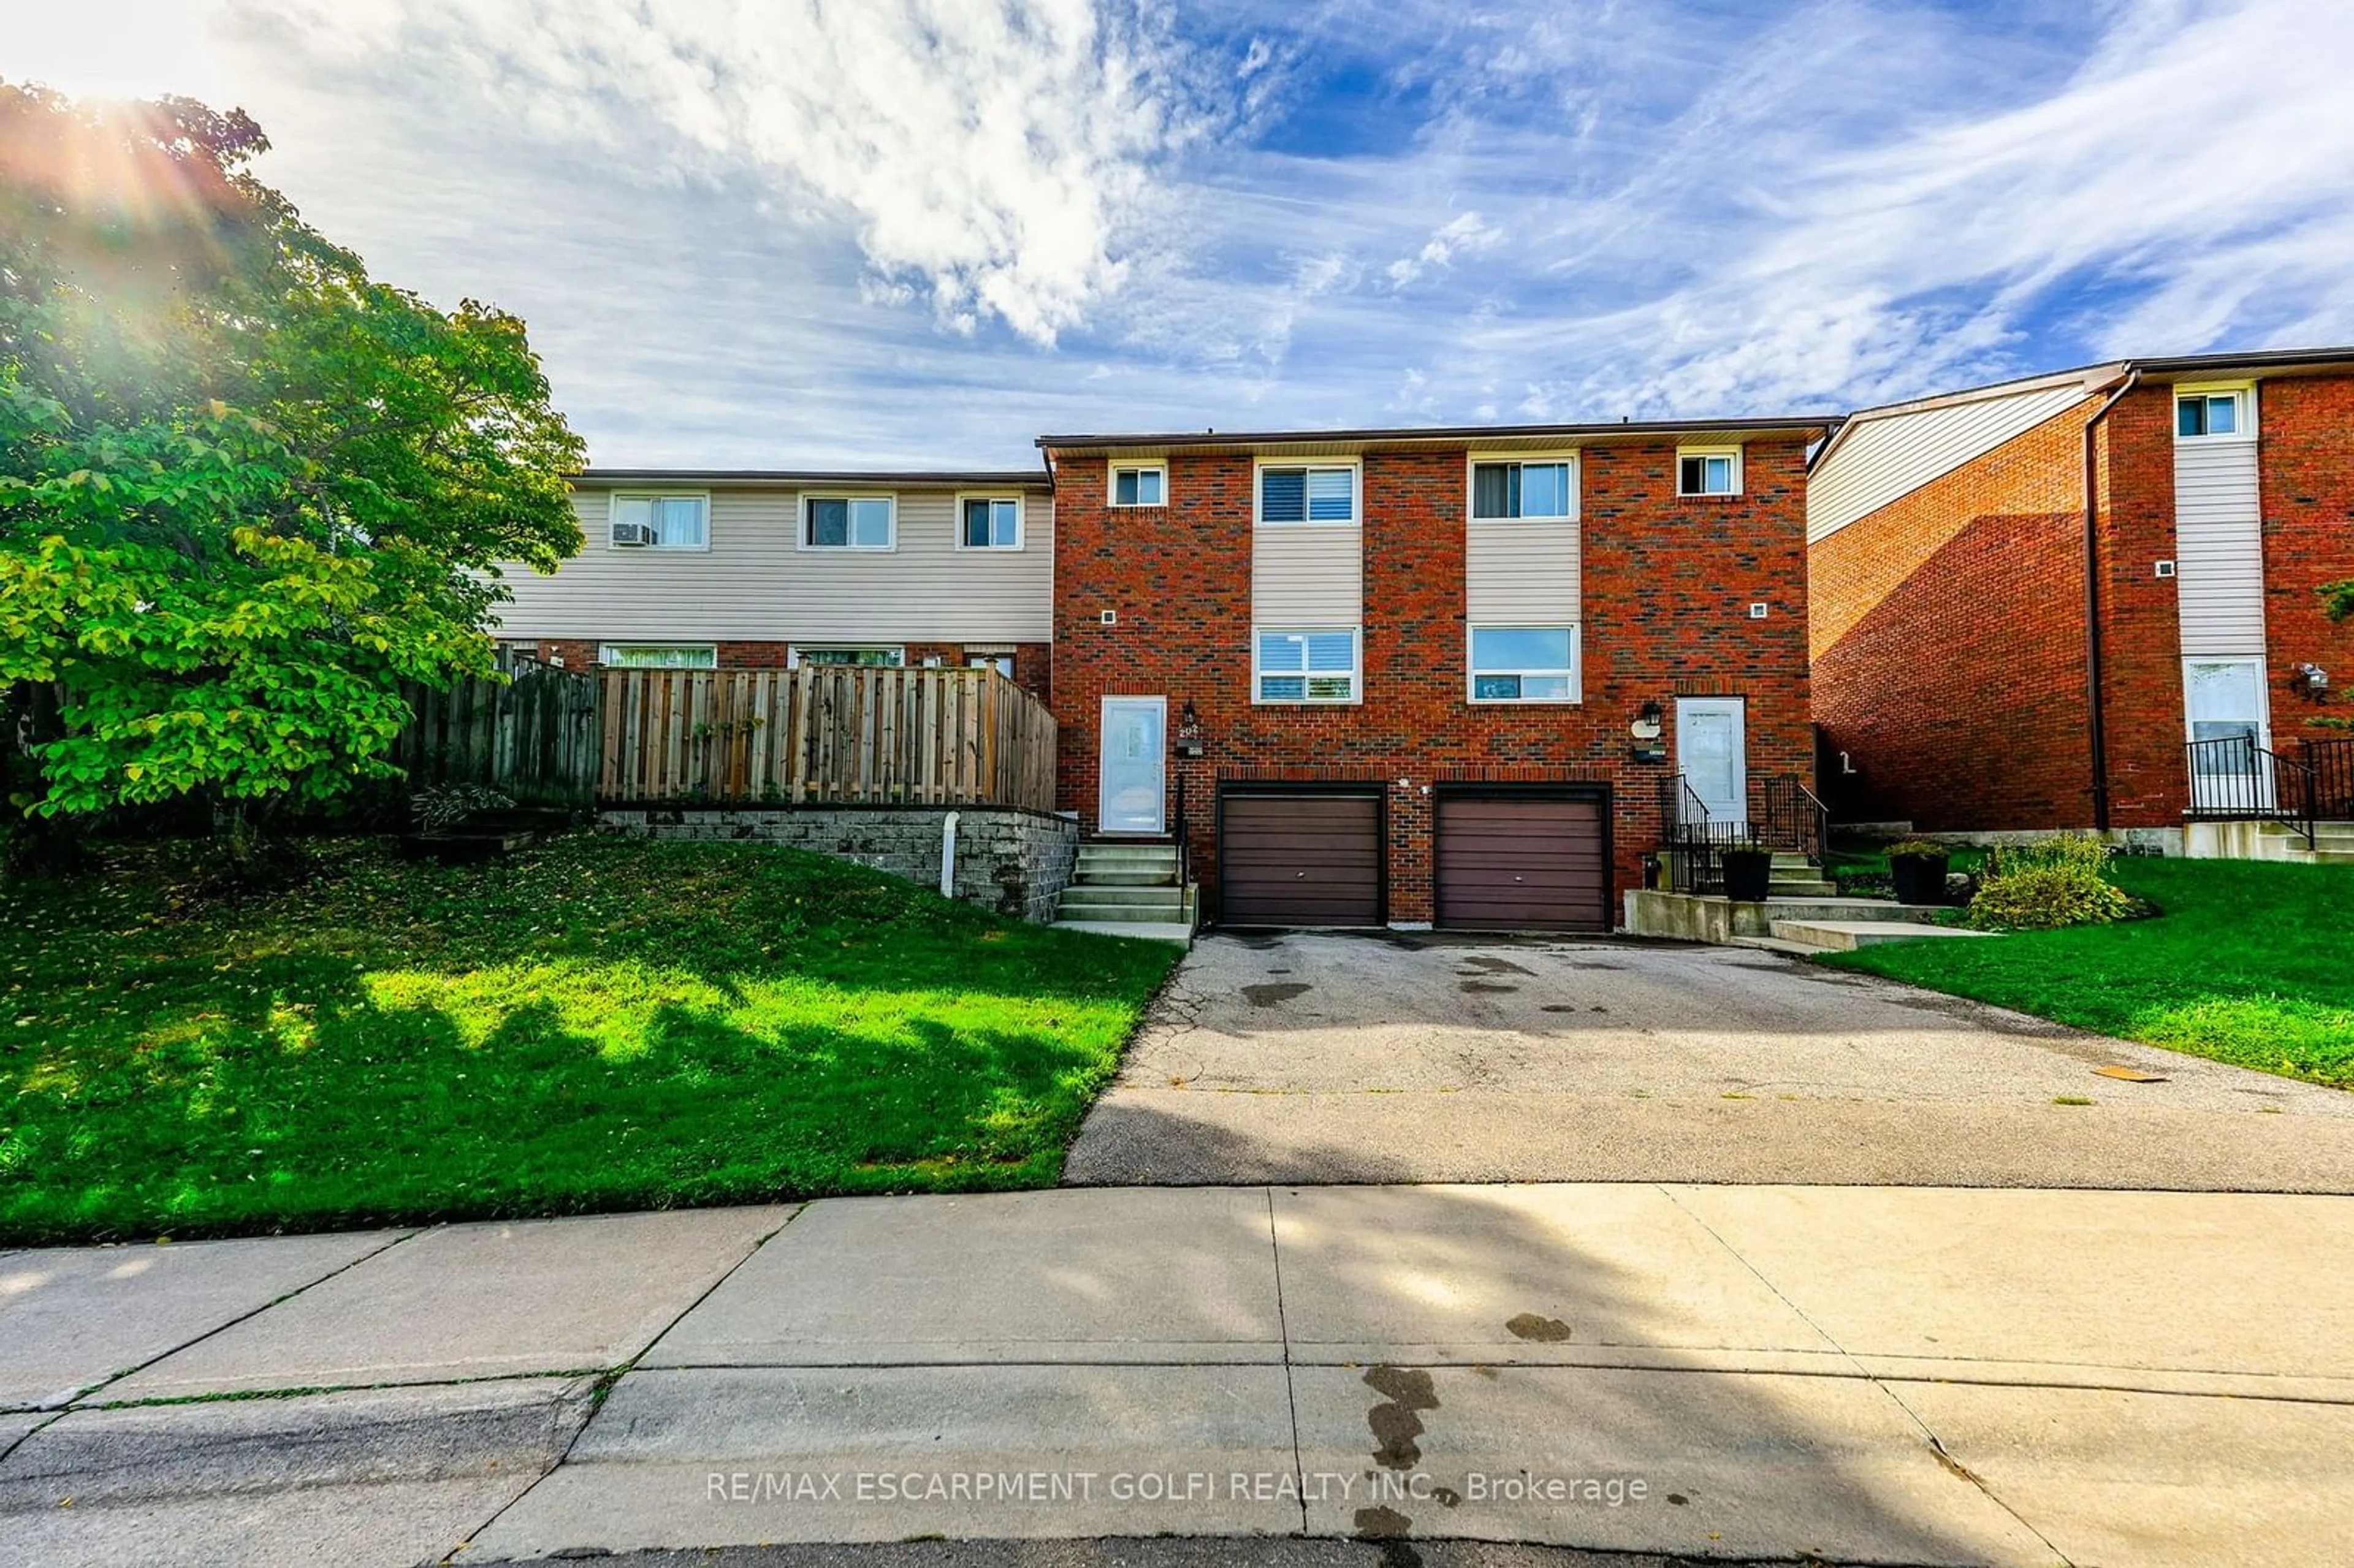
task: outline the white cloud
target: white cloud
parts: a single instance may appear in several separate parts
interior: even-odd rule
[[[1070,0],[696,0],[695,5],[652,5],[622,0],[243,0],[243,20],[333,75],[383,90],[429,92],[458,112],[552,143],[596,148],[620,181],[778,189],[847,218],[875,279],[864,298],[881,303],[919,290],[942,323],[967,334],[991,317],[1034,342],[1050,344],[1122,283],[1128,229],[1153,187],[1155,165],[1207,123],[1153,14]]]
[[[1393,287],[1401,289],[1412,283],[1427,271],[1449,269],[1459,256],[1472,254],[1491,248],[1503,238],[1500,230],[1484,224],[1477,211],[1466,211],[1438,228],[1414,255],[1398,259],[1389,265],[1385,274]]]

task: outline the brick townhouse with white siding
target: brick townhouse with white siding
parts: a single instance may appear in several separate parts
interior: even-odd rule
[[[1814,709],[1823,735],[1825,791],[1842,819],[1908,821],[1923,831],[2105,828],[2204,853],[2327,851],[2328,821],[2354,817],[2354,738],[2327,721],[2346,713],[2340,690],[2354,678],[2354,624],[2327,618],[2323,586],[2354,577],[2354,349],[2320,349],[2123,361],[1866,410],[1851,417],[1816,459],[1808,489]]]
[[[1836,421],[1808,418],[1450,429],[1042,438],[1043,469],[1028,473],[588,471],[575,486],[588,547],[549,579],[517,576],[500,636],[513,649],[571,666],[975,662],[1010,657],[1013,678],[1050,702],[1058,724],[1058,805],[1094,840],[1149,845],[1184,834],[1204,916],[1235,924],[1607,930],[1661,837],[1670,782],[1722,831],[1742,832],[1769,790],[1812,783],[1806,630],[1806,455]]]

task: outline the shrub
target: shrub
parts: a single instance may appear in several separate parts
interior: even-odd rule
[[[2133,899],[2106,878],[2108,850],[2101,841],[2088,836],[2069,836],[2002,851],[1994,857],[1968,912],[1968,924],[1981,929],[2033,930],[2125,920],[2137,913]]]
[[[1950,843],[1921,839],[1911,839],[1890,844],[1882,853],[1891,859],[1900,856],[1920,855],[1951,858],[1953,847]]]

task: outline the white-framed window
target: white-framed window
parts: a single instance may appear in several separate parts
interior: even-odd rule
[[[1474,520],[1542,519],[1573,520],[1578,513],[1577,473],[1573,453],[1504,456],[1473,455],[1469,461],[1470,515]]]
[[[891,550],[896,547],[896,497],[891,495],[810,495],[802,498],[802,548]]]
[[[1263,630],[1254,633],[1254,701],[1262,704],[1353,703],[1359,699],[1361,678],[1361,631],[1356,628],[1338,629]]]
[[[1116,507],[1155,507],[1167,505],[1168,476],[1165,463],[1124,462],[1115,460],[1110,463],[1108,487],[1109,503]]]
[[[1256,493],[1256,519],[1261,524],[1355,524],[1359,520],[1359,467],[1355,464],[1310,464],[1265,460],[1257,465]]]
[[[1572,703],[1580,700],[1578,667],[1579,637],[1576,625],[1551,627],[1479,627],[1469,630],[1469,700],[1476,703]]]
[[[1742,493],[1742,448],[1734,447],[1679,447],[1677,456],[1678,493],[1680,496],[1731,496]]]
[[[966,661],[968,667],[990,669],[1010,680],[1014,676],[1015,654],[999,652],[995,653],[968,653]]]
[[[605,667],[620,669],[716,669],[717,665],[716,644],[608,644],[601,645],[599,660]]]
[[[905,648],[897,646],[875,645],[794,646],[788,649],[788,667],[811,666],[902,667],[905,663]]]
[[[610,546],[617,548],[645,548],[686,550],[708,550],[709,497],[705,493],[615,492],[610,499]]]
[[[1019,495],[960,494],[957,498],[958,522],[958,548],[978,550],[1019,550],[1023,548],[1023,503]]]
[[[2178,441],[2242,441],[2254,439],[2253,386],[2251,382],[2204,386],[2178,386],[2175,389],[2175,429]]]

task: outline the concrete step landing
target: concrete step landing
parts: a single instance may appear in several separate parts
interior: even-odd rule
[[[1888,942],[1925,938],[1972,938],[1990,937],[1990,933],[1953,927],[1927,925],[1898,920],[1784,920],[1771,921],[1770,931],[1774,938],[1826,951],[1850,950]]]

